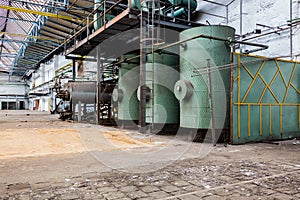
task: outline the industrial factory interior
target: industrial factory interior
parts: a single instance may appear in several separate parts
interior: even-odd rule
[[[300,199],[300,0],[74,0],[0,0],[0,200],[78,199],[101,200],[125,199],[227,200],[231,199],[272,200]]]

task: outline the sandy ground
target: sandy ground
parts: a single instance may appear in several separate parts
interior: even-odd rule
[[[120,149],[125,149],[149,146],[155,145],[154,142],[144,137],[134,138],[133,139],[132,134],[139,135],[139,133],[132,131],[121,130],[108,127],[104,127],[92,125],[80,124],[75,124],[71,122],[62,122],[58,120],[58,116],[43,112],[6,111],[6,112],[1,113],[0,146],[0,159],[42,156],[60,154],[81,153],[93,150],[94,151],[110,151]]]
[[[225,148],[221,143],[214,147],[210,144],[193,143],[169,136],[147,135],[140,134],[136,131],[103,126],[59,121],[58,116],[43,112],[15,111],[0,111],[0,199],[300,199],[300,142],[296,140],[275,142],[271,144],[263,143],[229,146]]]

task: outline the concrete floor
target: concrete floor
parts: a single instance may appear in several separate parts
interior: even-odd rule
[[[284,141],[273,144],[259,143],[225,147],[219,143],[215,148],[209,144],[191,143],[172,136],[143,135],[135,131],[119,129],[88,124],[83,124],[59,121],[57,115],[48,115],[50,113],[22,111],[0,111],[0,199],[300,199],[300,145],[298,141]]]

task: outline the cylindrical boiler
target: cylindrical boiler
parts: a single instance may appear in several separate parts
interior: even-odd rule
[[[174,88],[175,95],[180,102],[180,126],[185,128],[206,129],[210,128],[211,115],[213,112],[214,124],[214,128],[222,129],[224,126],[228,127],[229,121],[230,84],[230,71],[228,68],[223,70],[218,70],[218,67],[230,64],[230,57],[231,49],[227,42],[223,40],[217,40],[214,38],[222,38],[229,41],[234,38],[235,29],[227,26],[211,25],[213,26],[204,26],[186,30],[180,33],[180,40],[184,40],[190,38],[202,35],[206,37],[201,37],[188,41],[180,46],[180,79],[176,84]]]
[[[139,117],[139,103],[136,94],[137,89],[139,85],[139,74],[140,70],[139,67],[140,63],[139,62],[139,58],[137,58],[127,61],[126,60],[137,56],[139,54],[127,54],[120,57],[121,60],[125,61],[120,64],[119,75],[118,88],[115,88],[113,92],[113,100],[118,103],[118,120],[133,121],[137,121]]]

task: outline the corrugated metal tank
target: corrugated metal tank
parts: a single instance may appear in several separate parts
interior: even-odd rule
[[[174,88],[175,95],[180,102],[180,126],[182,127],[200,129],[206,129],[210,127],[211,111],[209,93],[208,75],[207,66],[210,65],[210,69],[214,72],[211,73],[212,91],[212,98],[215,128],[223,128],[225,115],[226,117],[225,127],[229,126],[230,77],[230,69],[220,71],[213,69],[217,66],[225,65],[230,63],[230,56],[231,50],[230,46],[223,41],[205,38],[198,38],[187,42],[180,47],[180,79],[176,84]],[[233,28],[226,26],[211,25],[213,26],[204,26],[186,30],[180,33],[180,40],[183,40],[197,36],[201,34],[216,37],[227,39],[233,39],[235,31]]]
[[[163,51],[162,53],[154,53],[154,92],[154,122],[152,122],[152,98],[148,98],[146,105],[146,123],[165,124],[175,124],[179,122],[179,103],[174,94],[172,90],[177,80],[179,80],[179,75],[178,71],[179,65],[179,57],[180,56]],[[153,63],[152,54],[147,55],[146,72],[147,87],[151,90],[152,88],[152,81]]]
[[[139,85],[139,67],[140,63],[139,62],[139,58],[137,58],[126,62],[122,62],[119,71],[119,75],[118,88],[113,90],[113,100],[118,102],[118,120],[134,121],[138,120],[139,116],[139,102],[136,95],[136,92]],[[126,58],[131,58],[138,55],[139,54],[128,54],[121,56],[120,60],[126,60]]]

